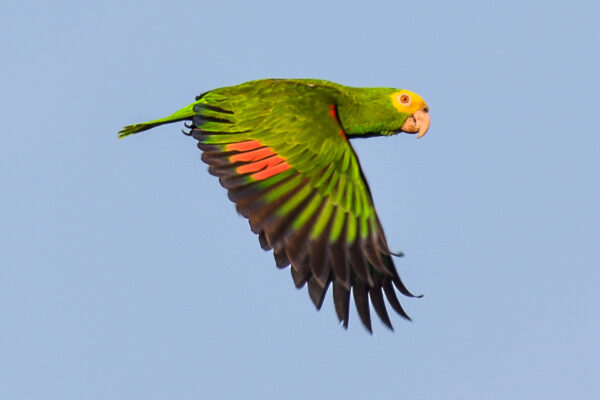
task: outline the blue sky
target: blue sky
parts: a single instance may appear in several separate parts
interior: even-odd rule
[[[436,2],[330,2],[154,1],[54,2],[6,1],[0,14],[3,142],[0,152],[1,211],[0,250],[0,398],[12,399],[317,398],[496,399],[599,399],[600,275],[597,249],[600,239],[600,129],[597,93],[600,86],[600,8],[596,2]],[[425,139],[405,135],[354,142],[391,246],[407,255],[396,264],[407,285],[424,298],[403,301],[414,322],[394,318],[394,334],[375,319],[373,337],[366,333],[352,307],[348,332],[338,326],[330,296],[316,313],[305,290],[295,290],[288,271],[278,271],[214,178],[208,174],[193,140],[180,134],[180,126],[167,126],[120,141],[115,134],[123,125],[168,115],[206,90],[264,77],[324,78],[348,85],[403,87],[420,93],[430,104],[432,125]]]

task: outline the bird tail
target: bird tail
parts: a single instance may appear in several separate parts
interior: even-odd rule
[[[192,118],[195,114],[193,109],[196,103],[193,103],[180,110],[179,110],[167,117],[142,123],[138,123],[125,126],[118,133],[118,138],[121,139],[127,136],[150,129],[163,124],[171,123],[184,120],[188,120]]]

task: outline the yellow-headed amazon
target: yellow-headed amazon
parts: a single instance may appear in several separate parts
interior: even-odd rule
[[[298,79],[265,79],[213,90],[199,95],[195,102],[165,118],[127,126],[118,133],[120,138],[164,124],[179,121],[188,121],[186,134],[196,139],[210,173],[218,177],[240,214],[247,218],[263,249],[273,250],[276,266],[282,269],[290,265],[294,284],[299,288],[307,284],[310,297],[318,310],[321,306],[328,288],[332,283],[335,311],[344,327],[348,326],[350,296],[352,292],[359,316],[366,328],[371,331],[369,301],[384,324],[392,330],[392,325],[386,309],[383,293],[394,310],[404,318],[410,319],[401,306],[395,291],[414,298],[399,277],[370,193],[369,187],[348,139],[375,136],[389,136],[400,132],[417,133],[419,138],[427,132],[430,123],[428,106],[420,96],[407,90],[387,88],[354,88],[320,80]]]

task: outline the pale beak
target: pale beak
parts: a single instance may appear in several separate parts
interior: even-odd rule
[[[429,128],[430,124],[430,118],[428,112],[429,111],[428,107],[425,107],[417,111],[406,120],[401,129],[401,131],[408,133],[418,133],[417,136],[419,138],[423,137],[427,132]]]

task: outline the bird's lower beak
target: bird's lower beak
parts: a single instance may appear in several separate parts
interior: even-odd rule
[[[427,132],[429,128],[430,124],[430,118],[428,112],[428,108],[426,107],[417,111],[406,120],[401,129],[401,131],[411,134],[418,133],[417,137],[420,138],[424,136]]]

